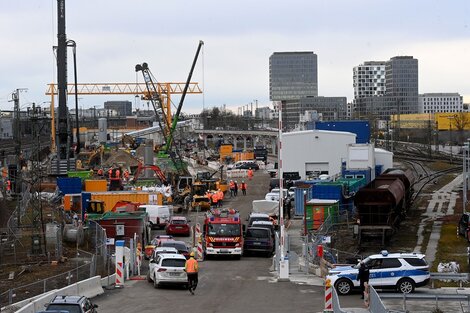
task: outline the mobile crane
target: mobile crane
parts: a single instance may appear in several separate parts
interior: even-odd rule
[[[178,158],[178,162],[170,151],[171,148],[174,144],[174,135],[184,101],[192,76],[200,51],[204,43],[200,41],[184,88],[181,97],[179,104],[172,120],[168,108],[165,112],[161,95],[157,88],[152,74],[147,63],[137,64],[135,67],[136,72],[142,72],[148,91],[148,98],[151,102],[155,112],[156,118],[165,139],[165,144],[159,151],[158,158],[171,158],[176,169],[184,175],[189,174],[183,168],[182,164],[183,164],[182,160],[177,149],[175,147],[175,153]]]

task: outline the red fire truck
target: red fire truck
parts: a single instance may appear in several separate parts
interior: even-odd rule
[[[239,212],[233,209],[213,209],[206,212],[205,217],[203,231],[203,246],[206,257],[214,255],[233,255],[240,259],[243,251],[243,227]]]

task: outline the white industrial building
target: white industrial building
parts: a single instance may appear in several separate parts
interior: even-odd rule
[[[426,113],[449,112],[463,112],[463,97],[458,93],[425,93],[419,95],[418,102],[418,113]]]
[[[328,131],[320,130],[310,130],[304,131],[284,133],[282,137],[282,166],[284,172],[298,172],[302,180],[308,179],[321,174],[328,174],[330,177],[341,173],[341,162],[348,159],[348,146],[356,142],[356,134],[347,132]]]

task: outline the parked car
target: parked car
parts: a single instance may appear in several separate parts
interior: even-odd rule
[[[155,248],[161,245],[161,241],[162,242],[166,240],[172,240],[173,238],[173,236],[169,235],[157,235],[151,240],[150,244],[146,245],[144,248],[144,257],[145,259],[149,259],[153,252]]]
[[[253,221],[253,223],[249,226],[264,228],[270,229],[274,240],[275,234],[275,228],[276,228],[273,222],[271,221],[259,220],[257,221]]]
[[[247,219],[248,223],[247,224],[248,227],[252,226],[252,224],[256,221],[262,221],[271,222],[272,220],[272,219],[268,214],[264,213],[251,213]]]
[[[147,276],[147,281],[152,282],[155,288],[159,288],[163,284],[174,284],[187,285],[187,276],[185,271],[185,267],[186,259],[183,255],[179,254],[169,253],[171,254],[163,253],[157,255],[156,259],[152,259],[149,263],[149,270]]]
[[[178,254],[178,250],[176,248],[172,247],[158,247],[156,248],[155,248],[150,258],[152,261],[152,259],[155,260],[159,254],[167,253],[168,254],[175,253],[173,254]]]
[[[464,212],[466,213],[463,213],[459,221],[458,228],[458,234],[465,237],[470,243],[470,213]]]
[[[170,218],[170,220],[166,226],[166,233],[169,235],[179,235],[190,236],[190,227],[188,223],[189,221],[183,216],[174,216]]]
[[[273,235],[270,228],[268,228],[249,226],[246,231],[244,240],[244,254],[253,253],[259,253],[263,254],[268,257],[272,255],[274,250],[274,242]]]
[[[395,253],[389,254],[385,249],[379,254],[372,255],[363,260],[370,271],[369,283],[376,288],[383,289],[387,288],[392,289],[396,289],[402,293],[409,293],[413,292],[415,288],[426,285],[430,278],[429,267],[423,254],[411,253]],[[340,295],[345,295],[351,292],[352,289],[360,287],[357,277],[360,263],[356,265],[336,267],[330,270],[327,277]]]
[[[238,169],[248,169],[259,170],[259,165],[254,161],[244,160],[246,161],[239,161],[232,165],[227,166],[227,170]]]
[[[177,249],[179,254],[182,254],[187,259],[189,259],[190,249],[186,244],[184,241],[183,241],[168,240],[161,243],[160,247],[173,247]]]
[[[273,188],[270,192],[265,195],[265,200],[278,201],[279,201],[280,192],[280,188]],[[288,190],[284,188],[283,189],[283,197],[286,198],[288,194]]]
[[[157,228],[164,229],[169,220],[171,215],[172,207],[173,206],[163,205],[150,205],[146,204],[144,205],[140,205],[139,207],[139,211],[144,211],[148,213],[151,228]]]
[[[46,311],[66,311],[70,313],[97,313],[96,309],[98,305],[92,303],[91,300],[84,296],[73,296],[59,295],[54,297],[46,307]]]

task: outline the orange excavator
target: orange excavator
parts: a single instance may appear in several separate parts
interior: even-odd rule
[[[162,183],[166,185],[168,182],[165,175],[161,169],[156,165],[142,165],[142,163],[139,163],[136,171],[133,178],[133,182],[136,182],[143,171],[144,171],[147,169],[154,171],[157,176],[161,181]]]

